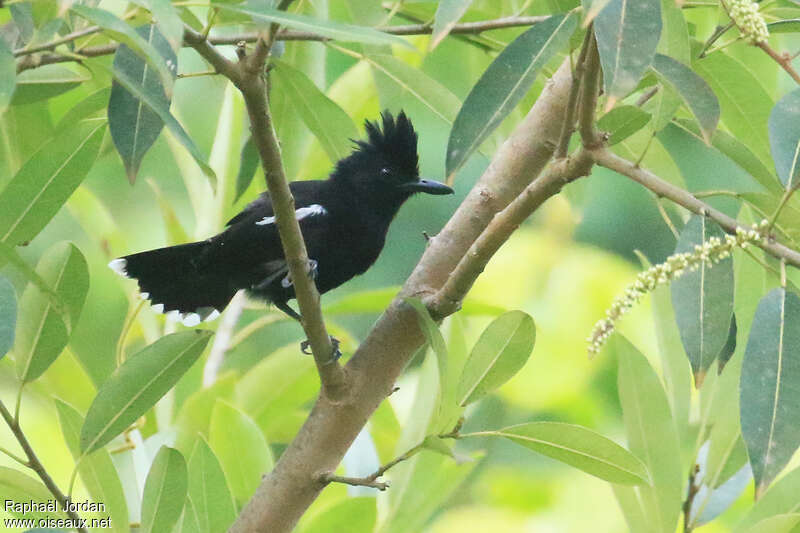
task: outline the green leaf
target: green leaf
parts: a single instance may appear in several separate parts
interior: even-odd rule
[[[322,307],[325,315],[332,314],[336,315],[344,314],[381,313],[389,306],[401,289],[398,285],[377,289],[372,289],[351,293]],[[486,303],[468,296],[463,302],[460,314],[467,316],[483,315],[496,316],[504,313],[506,309],[492,304]]]
[[[293,343],[271,354],[256,365],[244,375],[236,386],[236,404],[255,420],[272,442],[287,442],[291,440],[305,417],[306,411],[305,407],[319,394],[319,381],[314,363],[312,358],[297,358],[297,343]],[[302,416],[300,422],[296,421],[298,414]]]
[[[769,517],[762,520],[747,530],[747,533],[791,533],[800,522],[800,513],[793,513],[791,514],[782,514]]]
[[[252,497],[261,481],[262,477],[272,469],[274,462],[271,451],[261,430],[251,418],[227,402],[218,400],[213,407],[209,430],[209,444],[218,458],[229,484],[233,496],[237,502],[245,503]]]
[[[653,60],[660,37],[662,28],[660,0],[611,0],[595,19],[594,28],[603,74],[604,88],[609,101],[608,107],[634,89],[645,71]]]
[[[390,490],[379,493],[378,498],[382,512],[374,533],[406,533],[410,531],[423,531],[430,518],[449,498],[458,488],[478,463],[478,458],[474,458],[470,461],[459,463],[439,453],[428,451],[422,451],[411,459],[400,464],[391,470],[392,486]]]
[[[782,20],[766,24],[770,34],[783,33],[796,33],[800,32],[800,19],[789,19],[785,20]]]
[[[661,6],[662,22],[663,26],[659,43],[657,49],[658,52],[674,59],[684,64],[690,63],[691,59],[691,54],[688,27],[687,23],[681,8],[674,0],[661,0]]]
[[[771,150],[778,176],[787,190],[795,189],[800,186],[800,134],[800,88],[787,94],[775,105],[770,114],[768,125]]]
[[[699,388],[709,368],[721,351],[727,340],[733,311],[733,295],[734,287],[732,258],[727,258],[713,265],[707,261],[695,271],[686,273],[671,283],[671,297],[676,319],[684,348],[689,358],[695,378],[695,384]],[[713,238],[724,238],[725,233],[714,221],[698,215],[693,215],[682,231],[675,252],[677,253],[694,252],[695,247]]]
[[[72,331],[78,320],[89,288],[89,276],[87,263],[80,251],[72,243],[58,243],[52,247],[43,255],[36,268],[37,273],[57,295],[64,308],[56,310],[50,296],[42,293],[41,289],[34,284],[28,285],[22,295],[16,333],[15,357],[17,364],[17,374],[21,381],[28,382],[37,379],[53,362],[66,346]]]
[[[774,483],[760,499],[756,502],[734,530],[737,533],[742,533],[764,520],[775,515],[800,512],[800,500],[796,497],[800,490],[800,469],[794,469]]]
[[[11,105],[23,105],[54,97],[77,87],[92,78],[82,67],[79,72],[58,64],[49,64],[21,72],[16,78],[16,88],[11,99]]]
[[[363,60],[367,61],[374,69],[384,74],[401,89],[409,93],[429,109],[434,115],[451,125],[458,114],[461,103],[458,97],[436,80],[423,72],[419,69],[412,67],[405,62],[390,55],[380,54],[374,54],[367,56],[363,56]]]
[[[191,240],[188,234],[182,225],[174,209],[173,203],[167,199],[154,179],[148,178],[146,181],[154,193],[164,224],[169,243],[177,244],[187,242]]]
[[[639,487],[638,495],[652,531],[674,533],[676,523],[681,507],[683,488],[683,479],[679,441],[666,395],[658,377],[644,356],[622,336],[616,334],[610,341],[610,348],[618,357],[618,390],[630,451],[644,462],[652,481],[652,487]]]
[[[0,466],[0,499],[5,502],[10,501],[21,505],[30,502],[34,502],[44,505],[52,501],[53,496],[49,491],[39,480],[32,478],[16,469]],[[45,511],[29,511],[25,512],[20,508],[10,507],[4,509],[11,515],[20,518],[37,520],[41,519],[64,518],[60,505],[56,514]]]
[[[745,352],[740,383],[740,411],[742,434],[746,442],[756,488],[756,498],[763,494],[769,485],[786,465],[800,444],[800,427],[796,422],[800,414],[800,298],[791,292],[779,288],[774,289],[761,300],[754,316]]]
[[[762,162],[771,162],[767,132],[767,119],[773,106],[772,100],[760,82],[747,66],[724,52],[718,52],[694,61],[692,65],[693,70],[704,78],[713,90],[719,101],[721,109],[721,120],[733,136],[749,147]]]
[[[724,369],[725,366],[734,354],[737,345],[736,341],[738,330],[735,313],[731,317],[731,324],[730,324],[728,337],[725,344],[721,350],[719,356],[717,357],[718,365],[718,372],[721,373]]]
[[[651,295],[651,303],[657,343],[664,376],[664,383],[678,435],[684,435],[688,424],[691,396],[691,374],[688,360],[681,344],[680,335],[674,316],[674,312],[670,299],[669,287],[663,285],[656,288]],[[643,255],[638,255],[643,267],[647,270],[651,265]]]
[[[198,526],[197,533],[221,533],[227,530],[236,517],[234,503],[222,469],[214,453],[204,439],[200,438],[197,442],[188,464],[189,476],[189,497]]]
[[[100,388],[87,414],[85,423],[81,431],[80,445],[83,452],[89,453],[103,446],[120,433],[146,412],[165,394],[171,389],[202,353],[212,333],[202,330],[191,330],[165,336],[127,359]]]
[[[150,468],[145,484],[142,499],[141,524],[140,533],[156,533],[164,531],[170,531],[177,522],[183,510],[188,488],[188,472],[186,462],[180,452],[166,446],[162,446],[156,455]]]
[[[102,28],[104,32],[122,44],[126,45],[147,62],[155,71],[168,95],[171,95],[173,82],[177,65],[169,65],[158,49],[149,41],[142,37],[133,26],[120,19],[112,13],[103,9],[95,8],[84,5],[72,5],[70,10],[79,16]]]
[[[473,0],[443,0],[439,2],[435,15],[431,39],[429,47],[432,50],[447,36],[452,28],[461,18],[469,8]]]
[[[480,432],[476,435],[488,435],[505,437],[520,445],[574,467],[589,474],[612,483],[624,485],[649,484],[649,476],[646,468],[638,458],[611,440],[593,431],[578,425],[554,422],[531,422],[508,427],[497,430]]]
[[[411,46],[402,38],[367,27],[351,25],[282,11],[268,6],[262,3],[229,4],[220,2],[212,3],[212,5],[221,9],[250,16],[257,22],[277,23],[288,28],[301,31],[308,31],[330,39],[346,42],[358,42],[368,44],[397,44],[409,47]]]
[[[652,67],[662,80],[670,84],[680,95],[699,123],[705,143],[710,144],[720,116],[720,110],[719,103],[714,93],[705,81],[687,66],[666,55],[656,54],[653,60]]]
[[[634,134],[646,125],[651,120],[651,115],[636,106],[620,106],[613,109],[598,120],[597,126],[601,130],[609,133],[608,145],[613,145],[618,143]]]
[[[524,32],[505,48],[489,66],[467,96],[453,124],[446,153],[446,173],[449,177],[460,168],[480,145],[514,108],[529,90],[540,70],[554,55],[565,47],[576,26],[577,15],[571,14],[566,16],[553,16]]]
[[[177,8],[172,4],[171,0],[146,0],[146,4],[156,21],[161,33],[169,43],[170,47],[176,52],[181,48],[184,34],[183,23],[181,19]]]
[[[1,115],[11,101],[16,84],[16,63],[11,49],[9,48],[4,39],[0,39],[0,113]]]
[[[675,114],[681,105],[681,98],[675,89],[669,84],[662,82],[658,91],[645,106],[645,110],[651,110],[653,115],[652,127],[654,131],[658,132],[665,128],[672,121]]]
[[[98,153],[105,130],[105,121],[87,121],[59,134],[41,148],[23,165],[12,179],[0,193],[0,241],[15,245],[30,241],[44,228],[83,180],[93,165]]]
[[[156,140],[165,124],[159,116],[140,99],[120,85],[118,81],[113,81],[108,107],[109,130],[115,145],[124,163],[129,181],[133,184],[145,154]],[[163,109],[170,109],[170,98],[159,78],[150,65],[124,43],[115,51],[113,66],[114,72],[122,72],[129,77],[132,83],[136,83],[142,92],[150,94]],[[137,27],[136,32],[165,59],[172,76],[177,72],[177,57],[170,45],[155,25]]]
[[[712,139],[712,145],[750,175],[762,186],[766,189],[773,192],[780,191],[779,182],[773,172],[743,143],[734,136],[723,130],[717,128]],[[701,139],[700,132],[693,120],[676,118],[673,123]]]
[[[450,411],[455,407],[450,405],[445,405],[444,398],[452,398],[455,385],[448,371],[448,354],[446,345],[441,332],[429,313],[422,301],[416,298],[406,298],[405,301],[416,311],[420,326],[426,338],[428,344],[432,349],[436,356],[439,381],[439,387],[437,403],[438,406],[433,416],[434,419],[449,418]]]
[[[584,13],[584,17],[581,23],[581,28],[587,28],[589,25],[608,4],[610,0],[581,0],[581,4]]]
[[[358,132],[352,120],[336,103],[325,95],[304,73],[281,61],[272,61],[275,66],[275,83],[285,83],[287,91],[293,95],[293,101],[295,108],[308,128],[316,137],[332,162],[335,162],[349,155],[352,150],[352,139],[358,138]]]
[[[458,386],[457,393],[458,405],[465,406],[476,401],[502,385],[512,377],[524,366],[531,354],[535,343],[536,330],[533,318],[521,311],[511,311],[500,316],[490,323],[483,332],[473,348],[464,366]]]
[[[312,517],[305,526],[300,528],[299,533],[328,533],[355,532],[370,532],[374,529],[377,516],[376,501],[374,497],[363,496],[359,497],[349,497],[330,506]]]
[[[172,134],[187,150],[206,175],[212,180],[216,179],[215,173],[205,161],[204,157],[192,140],[180,124],[171,114],[168,107],[164,105],[160,94],[138,84],[136,80],[131,78],[126,72],[114,69],[112,74],[115,80],[124,88],[136,98],[143,103],[158,116]]]
[[[234,201],[238,201],[249,187],[260,164],[260,157],[251,136],[249,137],[242,148],[240,159],[240,165],[236,180],[236,191]]]
[[[0,275],[0,360],[10,350],[14,343],[16,321],[17,319],[17,307],[16,294],[13,286],[4,276]]]
[[[107,508],[107,514],[111,519],[112,530],[121,533],[127,533],[129,529],[128,509],[122,485],[110,455],[106,450],[100,450],[88,457],[82,456],[79,444],[80,429],[84,422],[83,416],[71,406],[56,398],[55,403],[59,421],[64,439],[73,457],[77,462],[77,471],[92,498],[96,502],[105,504]]]
[[[59,121],[55,129],[57,133],[73,127],[80,122],[90,118],[105,118],[111,91],[111,87],[105,87],[90,94],[85,98],[70,108],[62,117]]]

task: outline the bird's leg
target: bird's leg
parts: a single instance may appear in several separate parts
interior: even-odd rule
[[[318,272],[318,264],[317,260],[309,259],[307,265],[307,272],[311,280],[316,280]],[[287,273],[281,282],[282,288],[290,288],[293,284],[291,277],[291,273]]]
[[[290,317],[298,321],[302,326],[302,316],[292,309],[288,304],[288,302],[273,302],[276,307]],[[331,335],[330,339],[334,349],[333,354],[333,361],[338,360],[342,354],[339,348],[340,341]],[[309,355],[311,354],[310,349],[310,343],[307,339],[300,343],[300,348],[303,353]]]
[[[302,324],[302,316],[289,306],[288,302],[273,302],[276,308],[280,310],[290,317]]]

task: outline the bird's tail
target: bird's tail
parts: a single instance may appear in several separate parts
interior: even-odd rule
[[[228,277],[207,262],[201,260],[211,243],[204,241],[162,248],[125,256],[111,261],[108,266],[123,276],[137,280],[143,299],[150,300],[152,307],[158,312],[176,314],[186,326],[194,326],[205,320],[214,320],[227,305],[238,289],[231,285]]]

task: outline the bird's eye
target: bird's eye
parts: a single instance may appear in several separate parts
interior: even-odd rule
[[[382,167],[384,168],[381,168],[380,173],[382,176],[388,176],[390,173],[390,169],[386,167]]]

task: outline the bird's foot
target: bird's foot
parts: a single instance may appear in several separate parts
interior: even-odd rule
[[[316,280],[318,272],[318,261],[309,258],[306,268],[308,276],[313,280]],[[288,288],[292,286],[293,282],[290,273],[287,273],[282,280],[281,284],[283,288]]]
[[[332,361],[336,361],[342,356],[342,352],[340,350],[340,341],[334,337],[330,336],[330,340],[333,347],[333,356]],[[311,355],[312,353],[310,349],[310,342],[307,340],[303,340],[300,345],[301,352],[307,355]]]

